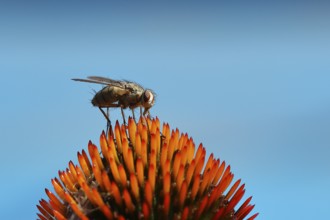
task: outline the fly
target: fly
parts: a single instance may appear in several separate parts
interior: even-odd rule
[[[100,84],[105,85],[102,89],[95,94],[91,102],[93,106],[98,107],[107,120],[111,125],[108,112],[109,108],[121,108],[121,112],[123,117],[124,123],[125,125],[125,118],[123,109],[128,108],[132,110],[133,117],[135,121],[134,109],[140,106],[140,114],[144,116],[151,113],[149,113],[149,109],[154,105],[155,99],[155,94],[152,90],[143,88],[142,86],[136,83],[130,81],[122,80],[114,80],[109,78],[97,76],[90,76],[85,79],[81,79],[75,78],[71,80],[92,83]],[[102,108],[108,109],[106,114]],[[142,108],[144,109],[142,114]]]

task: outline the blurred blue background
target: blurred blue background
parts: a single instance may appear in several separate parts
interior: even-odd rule
[[[105,121],[99,110],[91,106],[90,101],[93,95],[93,89],[98,90],[102,86],[73,82],[71,78],[85,78],[88,74],[135,81],[157,92],[157,101],[150,113],[193,137],[196,143],[203,143],[208,152],[230,164],[236,179],[241,178],[246,185],[246,198],[251,195],[256,206],[253,212],[260,212],[259,219],[322,219],[328,215],[330,190],[330,88],[330,4],[319,1],[278,1],[271,3],[264,1],[179,1],[156,2],[150,1],[93,2],[89,1],[29,1],[24,4],[12,1],[1,1],[0,6],[0,63],[1,85],[0,132],[1,146],[0,219],[36,219],[36,205],[41,198],[47,198],[43,188],[52,189],[50,180],[72,160],[76,163],[76,153],[87,146],[89,139],[98,144],[99,135],[105,127]],[[120,119],[119,110],[112,110],[112,117]]]

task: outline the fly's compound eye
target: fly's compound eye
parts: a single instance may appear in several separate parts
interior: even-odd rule
[[[150,90],[146,90],[143,95],[143,98],[144,102],[149,104],[150,105],[154,104],[153,103],[154,97],[151,91]]]

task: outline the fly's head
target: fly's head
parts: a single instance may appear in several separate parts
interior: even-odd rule
[[[153,91],[148,89],[145,89],[143,93],[141,99],[141,103],[144,108],[145,109],[144,114],[154,105],[155,99],[155,95]]]

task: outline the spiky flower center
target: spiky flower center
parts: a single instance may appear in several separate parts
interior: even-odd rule
[[[205,148],[200,144],[196,151],[193,139],[186,134],[180,134],[178,129],[171,131],[169,125],[164,123],[161,130],[158,118],[152,120],[142,117],[137,125],[130,117],[127,126],[116,123],[114,130],[110,130],[107,135],[103,131],[100,137],[101,154],[96,146],[90,141],[88,145],[88,155],[84,150],[78,154],[79,166],[69,162],[69,167],[64,171],[59,171],[60,181],[57,177],[51,180],[58,197],[46,189],[49,201],[41,200],[38,206],[40,219],[190,219],[244,219],[255,206],[249,204],[252,197],[249,197],[238,209],[234,209],[245,193],[244,185],[239,179],[229,188],[234,176],[225,162],[214,158],[212,153],[205,164],[206,156]],[[259,214],[255,214],[248,219],[253,219]]]

